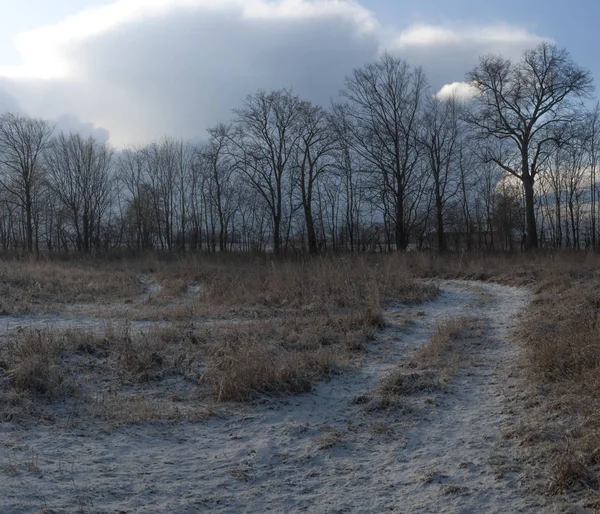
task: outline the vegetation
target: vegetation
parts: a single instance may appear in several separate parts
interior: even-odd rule
[[[433,95],[422,70],[388,54],[348,74],[340,101],[327,110],[298,97],[290,90],[258,91],[248,96],[229,121],[209,129],[206,144],[196,145],[167,138],[147,145],[114,151],[108,144],[76,134],[56,134],[47,122],[8,113],[0,116],[0,245],[4,251],[106,253],[124,249],[178,251],[340,251],[362,252],[412,248],[508,250],[526,242],[528,247],[595,247],[597,239],[596,174],[599,109],[587,112],[585,102],[593,92],[589,73],[572,62],[568,53],[544,42],[515,62],[495,56],[485,57],[468,75],[471,98]]]
[[[532,459],[546,458],[551,494],[597,486],[600,467],[597,413],[600,372],[598,317],[600,303],[596,253],[557,251],[598,248],[597,165],[600,109],[587,109],[593,86],[588,72],[574,64],[566,51],[544,43],[514,62],[493,56],[483,58],[469,74],[471,99],[433,96],[422,70],[389,55],[352,72],[346,80],[341,101],[325,110],[285,90],[254,92],[234,113],[233,121],[212,127],[204,145],[168,139],[117,152],[105,143],[72,134],[56,134],[46,122],[8,113],[0,116],[0,244],[4,254],[17,257],[0,261],[0,315],[69,312],[74,323],[55,329],[5,330],[0,347],[0,411],[4,421],[100,419],[118,424],[157,419],[173,421],[211,416],[222,402],[252,402],[266,395],[308,392],[316,382],[358,362],[365,346],[385,324],[381,308],[389,302],[415,303],[436,297],[437,287],[418,278],[468,278],[531,286],[537,296],[522,320],[521,335],[526,345],[524,390],[534,398],[528,405],[535,415],[512,435],[530,445]],[[371,409],[393,406],[400,396],[439,389],[457,372],[473,321],[458,317],[442,325],[403,368],[394,370],[365,401]],[[82,318],[104,318],[103,329],[79,327]],[[340,435],[333,431],[317,444],[324,449],[336,445]],[[546,251],[516,254],[518,247]],[[115,324],[114,312],[127,312]],[[105,257],[68,259],[67,255]]]
[[[528,376],[534,388],[530,406],[535,414],[522,428],[521,436],[532,448],[533,458],[544,464],[549,473],[548,489],[551,493],[580,492],[596,488],[600,474],[598,451],[600,444],[598,418],[598,386],[600,382],[600,340],[598,330],[598,319],[600,284],[597,268],[597,259],[593,257],[574,266],[557,266],[551,271],[544,273],[537,286],[536,296],[522,325],[522,336],[526,344],[526,359]]]
[[[382,306],[390,302],[418,303],[437,296],[437,286],[416,281],[398,256],[391,255],[373,260],[365,257],[288,259],[219,254],[195,256],[163,263],[152,259],[111,263],[57,261],[3,262],[5,277],[16,271],[5,303],[25,298],[31,289],[45,299],[45,307],[67,303],[76,308],[74,317],[57,318],[56,328],[28,328],[3,332],[0,348],[0,408],[3,418],[28,422],[45,418],[76,421],[97,418],[115,423],[139,422],[150,419],[194,419],[208,415],[221,402],[253,400],[263,394],[292,394],[309,391],[315,382],[352,365],[383,324]],[[98,302],[122,306],[120,311],[85,330],[83,320],[103,315]],[[134,277],[151,274],[153,283],[165,285],[153,298],[147,295]],[[36,311],[36,297],[33,293],[22,309]],[[198,294],[190,295],[185,285],[194,283]],[[63,281],[71,272],[76,279]]]

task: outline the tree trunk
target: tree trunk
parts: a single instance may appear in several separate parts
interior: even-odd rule
[[[308,245],[309,249],[309,253],[314,254],[318,253],[317,241],[311,209],[309,205],[305,205],[304,212],[305,210],[305,219],[307,234]]]
[[[395,227],[396,249],[398,251],[402,250],[406,250],[407,246],[407,236],[404,225],[404,214],[403,195],[399,193],[397,197],[396,208],[396,220]]]
[[[534,250],[538,248],[537,230],[535,213],[534,190],[534,179],[527,175],[524,175],[522,179],[525,192],[525,199],[527,232],[526,245],[527,250]]]
[[[437,228],[438,250],[439,253],[444,253],[446,250],[446,244],[444,231],[443,208],[443,201],[440,192],[439,182],[439,178],[436,178],[436,214]]]
[[[25,195],[26,205],[26,230],[27,248],[28,252],[33,253],[33,212],[31,195],[28,187],[26,187]]]
[[[281,234],[280,230],[281,220],[279,216],[274,216],[273,221],[273,250],[275,254],[281,254]]]

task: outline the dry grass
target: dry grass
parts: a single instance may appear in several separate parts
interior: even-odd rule
[[[318,437],[312,441],[319,450],[328,450],[339,446],[344,444],[346,438],[345,434],[342,430],[334,428],[329,428]]]
[[[191,316],[257,316],[269,317],[278,312],[294,310],[304,314],[341,309],[356,310],[369,305],[376,314],[380,303],[389,301],[418,302],[437,294],[434,286],[414,282],[407,259],[398,255],[323,257],[296,259],[234,254],[204,255],[195,254],[168,259],[151,256],[139,259],[104,261],[97,260],[65,261],[37,260],[0,260],[0,315],[17,315],[40,312],[61,312],[67,305],[80,304],[113,303],[128,304],[134,316],[161,319],[185,319]]]
[[[581,278],[588,276],[600,265],[600,254],[596,254],[576,251],[546,251],[540,250],[539,252],[523,253],[500,253],[496,254],[488,253],[477,253],[443,256],[433,253],[417,253],[405,255],[405,266],[415,277],[437,277],[447,279],[459,279],[468,280],[491,281],[507,285],[535,287],[552,276],[561,275],[566,273]]]
[[[407,372],[403,370],[395,370],[386,377],[381,383],[379,387],[378,393],[384,397],[390,397],[415,394],[423,392],[430,392],[439,390],[441,386],[439,378],[433,371],[415,372]]]
[[[366,404],[367,410],[377,410],[397,406],[403,397],[426,393],[433,393],[444,390],[445,385],[456,372],[459,366],[462,349],[461,341],[473,327],[473,321],[468,317],[448,318],[449,319],[438,324],[429,340],[415,351],[410,358],[383,378],[377,386],[370,397],[366,396],[355,398],[353,402]]]
[[[23,261],[3,260],[0,263],[0,315],[18,315],[32,312],[45,311],[52,305],[55,309],[62,304],[116,300],[132,300],[138,293],[137,275],[136,270],[127,265],[102,263],[82,262],[58,262],[27,260]]]
[[[400,255],[353,256],[288,259],[243,255],[189,256],[169,260],[151,256],[142,259],[115,261],[0,261],[0,315],[32,314],[78,307],[85,316],[103,315],[97,304],[115,305],[115,312],[127,305],[130,319],[164,320],[170,327],[135,332],[132,328],[100,334],[83,331],[25,331],[4,337],[0,344],[0,411],[2,420],[40,423],[97,419],[113,424],[202,419],[218,412],[218,402],[254,400],[265,394],[293,394],[310,390],[316,382],[344,369],[384,324],[382,307],[393,302],[415,303],[436,297],[437,289],[412,277],[462,278],[531,286],[537,294],[522,328],[531,399],[535,398],[530,425],[523,428],[522,443],[537,465],[545,466],[548,492],[577,494],[597,488],[600,475],[600,327],[600,255],[579,253],[557,253],[518,255],[474,255],[442,257],[417,253]],[[392,372],[371,396],[358,397],[355,402],[382,407],[395,405],[411,395],[439,391],[462,362],[460,341],[471,324],[463,318],[442,323],[429,342],[411,356],[405,367]]]
[[[454,317],[438,323],[431,338],[423,345],[416,350],[409,363],[409,366],[421,369],[436,369],[442,378],[447,380],[454,375],[460,364],[461,350],[461,346],[456,344],[461,338],[465,336],[466,332],[474,328],[474,322],[471,318],[465,317]]]
[[[206,343],[206,369],[201,382],[208,386],[216,401],[245,401],[262,394],[292,394],[310,391],[317,380],[338,372],[348,363],[354,353],[361,351],[364,343],[373,336],[372,318],[366,317],[320,315],[302,318],[285,316],[276,319],[221,325],[218,330],[198,331],[198,339]]]
[[[548,491],[553,494],[574,494],[573,502],[587,491],[598,490],[600,475],[600,421],[597,415],[600,408],[600,305],[600,274],[595,267],[596,257],[592,256],[585,262],[576,265],[572,263],[544,271],[535,288],[536,295],[519,330],[526,347],[525,357],[526,377],[534,395],[538,398],[521,436],[533,459],[543,466]]]
[[[199,329],[181,328],[155,328],[146,333],[134,333],[130,328],[118,333],[108,332],[102,336],[88,332],[69,330],[61,332],[43,331],[24,331],[14,335],[0,347],[0,404],[5,417],[25,420],[31,417],[44,417],[51,412],[59,417],[72,419],[99,417],[112,423],[139,423],[150,419],[172,421],[202,417],[206,406],[216,402],[252,400],[263,394],[294,394],[310,391],[316,381],[342,370],[352,357],[373,334],[373,328],[349,318],[323,316],[309,319],[288,318],[239,322]]]
[[[12,274],[10,296],[30,294],[30,310],[44,298],[53,305],[71,304],[71,312],[92,316],[103,309],[83,307],[91,300],[121,305],[127,301],[129,320],[147,316],[154,309],[164,324],[141,332],[131,323],[115,331],[109,319],[105,333],[73,329],[16,332],[11,335],[6,344],[0,345],[0,404],[11,409],[9,417],[21,419],[36,418],[79,420],[97,417],[113,423],[137,423],[152,419],[173,421],[204,416],[212,403],[253,400],[265,394],[294,394],[310,391],[316,382],[344,369],[384,325],[382,306],[389,302],[413,303],[435,297],[438,288],[412,279],[402,261],[394,256],[273,260],[264,256],[196,256],[167,261],[152,259],[113,262],[0,262],[0,273]]]
[[[61,351],[61,344],[50,335],[49,331],[37,331],[33,332],[26,332],[17,345],[14,340],[5,351],[10,357],[3,363],[7,370],[7,375],[15,391],[37,393],[51,398],[60,396],[69,390],[65,382],[65,378],[59,365],[59,359]]]
[[[157,384],[170,376],[186,377],[190,372],[186,359],[190,343],[184,333],[156,329],[147,334],[107,334],[102,337],[92,333],[69,330],[64,332],[40,331],[24,331],[14,335],[0,347],[0,359],[2,371],[8,379],[0,384],[0,407],[7,409],[4,416],[22,421],[68,419],[106,414],[105,418],[122,418],[124,413],[133,414],[137,409],[131,409],[129,403],[136,402],[140,405],[151,396],[156,400],[166,400],[168,390],[161,392]],[[111,399],[116,400],[114,406],[120,413],[113,414],[97,407],[110,404]]]
[[[207,340],[206,370],[201,381],[208,386],[217,401],[241,401],[251,399],[258,394],[267,393],[298,393],[310,391],[315,380],[330,373],[338,363],[328,344],[324,346],[314,332],[310,333],[315,339],[308,338],[309,328],[304,333],[299,326],[290,327],[289,323],[263,322],[237,324],[205,335]]]
[[[435,296],[435,288],[414,282],[413,277],[430,277],[490,280],[517,285],[533,285],[551,274],[568,268],[574,276],[581,278],[589,275],[600,262],[600,255],[567,252],[509,255],[471,254],[444,257],[431,253],[326,256],[311,258],[277,258],[267,255],[223,254],[194,254],[166,257],[151,255],[141,258],[116,260],[60,260],[10,259],[0,260],[0,314],[21,314],[48,310],[57,311],[70,304],[123,302],[137,306],[138,300],[145,305],[142,314],[161,319],[178,317],[183,320],[193,314],[206,316],[261,315],[268,317],[279,311],[319,312],[322,308],[350,309],[370,303],[374,305],[391,301],[416,302]]]
[[[269,317],[282,311],[305,315],[326,312],[342,312],[359,311],[362,316],[369,308],[371,318],[375,319],[379,314],[381,303],[393,301],[416,303],[435,297],[437,293],[435,286],[417,282],[413,278],[404,260],[398,256],[383,255],[375,257],[357,256],[327,257],[297,260],[271,260],[265,257],[241,258],[228,257],[231,261],[219,262],[199,260],[177,265],[172,264],[156,272],[156,283],[165,284],[164,293],[172,298],[187,293],[190,284],[195,284],[199,294],[193,303],[197,313],[203,315],[221,316],[226,315]]]
[[[584,488],[594,488],[598,486],[597,477],[590,471],[586,456],[581,453],[574,452],[567,448],[565,450],[554,457],[551,467],[551,478],[549,483],[548,490],[551,494],[560,494],[570,490],[574,490]]]

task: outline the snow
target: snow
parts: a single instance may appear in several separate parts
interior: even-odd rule
[[[518,450],[502,433],[518,420],[512,392],[517,386],[516,370],[520,349],[509,333],[529,299],[527,290],[485,283],[443,281],[438,299],[418,306],[396,305],[387,312],[388,327],[368,347],[361,366],[318,385],[312,393],[288,398],[265,398],[256,405],[232,406],[211,419],[196,423],[130,425],[111,430],[98,426],[41,426],[26,428],[0,424],[0,512],[71,512],[79,509],[85,512],[385,512],[539,512],[544,501],[531,493],[521,473]],[[409,399],[393,409],[371,411],[352,400],[369,393],[387,373],[428,340],[437,323],[456,316],[472,316],[484,327],[480,338],[467,343],[468,358],[446,391]]]

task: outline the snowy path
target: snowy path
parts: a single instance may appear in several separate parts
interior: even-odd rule
[[[0,426],[0,512],[29,512],[45,508],[49,512],[70,512],[76,509],[86,512],[300,512],[539,512],[540,504],[519,486],[516,448],[502,437],[502,430],[513,423],[511,402],[516,380],[513,374],[520,349],[509,337],[509,330],[530,297],[525,290],[489,284],[449,281],[440,283],[442,293],[436,301],[410,308],[403,307],[386,313],[391,325],[370,345],[360,369],[319,385],[312,393],[282,400],[267,399],[258,406],[248,406],[233,416],[214,418],[198,424],[132,426],[108,433],[92,433],[88,430],[41,427],[20,433]],[[484,329],[481,337],[467,346],[467,361],[445,393],[439,393],[428,402],[416,403],[409,408],[370,412],[351,400],[370,391],[386,373],[429,338],[438,321],[464,315],[476,318]],[[414,324],[403,327],[405,316],[414,317]]]

